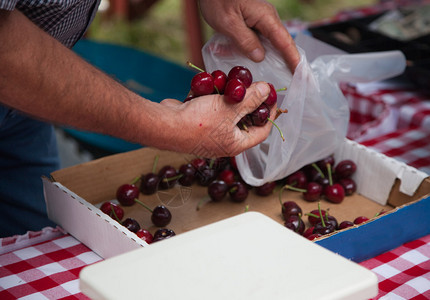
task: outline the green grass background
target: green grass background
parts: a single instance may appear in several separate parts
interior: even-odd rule
[[[109,19],[104,16],[103,11],[99,12],[89,30],[88,37],[95,40],[133,47],[154,54],[168,60],[183,64],[188,60],[186,40],[186,33],[184,27],[182,1],[176,0],[163,0],[155,4],[144,18],[131,22],[127,22],[123,20],[110,18]],[[312,22],[334,16],[338,11],[374,4],[376,1],[364,0],[314,0],[310,2],[295,0],[269,0],[275,6],[281,19],[286,20],[297,19],[306,22]],[[204,27],[204,34],[206,39],[210,38],[212,31],[203,21]]]

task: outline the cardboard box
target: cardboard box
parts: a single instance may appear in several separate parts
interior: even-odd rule
[[[354,177],[357,183],[357,194],[348,197],[340,204],[334,204],[321,200],[321,209],[330,209],[330,213],[340,221],[353,219],[358,216],[363,215],[373,219],[369,222],[346,230],[340,231],[316,241],[320,245],[347,258],[358,262],[389,250],[403,243],[430,233],[430,180],[427,174],[346,139],[334,154],[336,161],[351,159],[357,163],[358,169]],[[149,148],[143,148],[138,150],[110,156],[54,172],[51,179],[43,178],[46,199],[49,217],[76,238],[102,257],[107,258],[148,245],[117,222],[101,212],[96,206],[105,201],[114,199],[116,190],[121,184],[129,183],[138,176],[151,170],[155,156],[159,155],[158,168],[168,164],[177,167],[193,158],[189,155],[156,150]],[[179,234],[243,213],[247,209],[260,212],[282,224],[281,207],[277,192],[270,196],[264,197],[257,196],[251,189],[248,199],[242,203],[233,203],[227,199],[218,203],[209,202],[206,188],[194,184],[191,188],[178,186],[173,189],[159,192],[151,196],[140,196],[140,200],[153,207],[161,203],[169,207],[173,215],[172,222],[167,226]],[[125,207],[126,217],[133,217],[144,227],[154,232],[156,228],[151,224],[149,211],[139,205]],[[305,213],[317,208],[317,203],[306,203],[297,192],[284,191],[282,201],[291,200],[297,201]],[[376,218],[371,218],[383,209],[389,212]],[[200,210],[195,209],[202,202]]]

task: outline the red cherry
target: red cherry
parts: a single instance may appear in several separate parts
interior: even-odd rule
[[[184,102],[184,103],[189,101],[196,97],[196,96],[191,94],[189,95],[185,98],[183,102]]]
[[[354,223],[350,221],[343,221],[339,224],[338,228],[339,230],[354,226]]]
[[[364,216],[360,216],[356,218],[353,222],[353,223],[357,225],[360,224],[361,224],[369,220],[370,219]]]
[[[355,181],[351,178],[343,178],[339,180],[338,183],[342,185],[345,191],[345,195],[347,196],[351,195],[355,193],[357,188]]]
[[[230,103],[237,103],[241,102],[244,98],[246,93],[246,88],[244,84],[238,79],[232,79],[227,82],[224,93],[225,100]]]
[[[270,107],[277,103],[277,92],[273,84],[269,83],[268,84],[270,88],[270,91],[268,96],[264,103],[268,105]]]
[[[210,74],[206,72],[200,72],[193,77],[191,83],[191,90],[194,96],[197,96],[195,97],[211,94],[214,92],[214,80],[211,74]]]
[[[147,243],[150,244],[153,242],[153,236],[148,230],[140,228],[136,233],[136,235]]]
[[[268,119],[270,116],[270,110],[268,106],[264,103],[263,102],[260,106],[251,113],[249,114],[251,121],[254,126],[261,126],[265,125],[268,121]]]
[[[322,185],[318,184],[320,183],[313,182],[309,182],[306,187],[306,192],[303,193],[303,198],[307,201],[309,202],[313,202],[318,201],[322,193],[323,189]]]
[[[307,179],[305,174],[303,170],[299,170],[287,176],[285,182],[288,185],[299,188],[303,189],[306,188],[307,183]]]
[[[335,168],[334,173],[337,178],[348,178],[352,176],[355,172],[357,168],[356,164],[351,160],[343,160],[337,164]]]
[[[302,214],[302,210],[301,208],[296,202],[292,201],[287,201],[282,204],[282,213],[284,220],[286,220],[292,215],[300,215]]]
[[[327,200],[333,203],[340,203],[344,200],[345,194],[343,186],[337,183],[334,183],[336,184],[326,186],[324,190],[324,195]]]
[[[235,66],[229,71],[228,76],[228,80],[237,79],[241,81],[245,86],[247,88],[252,84],[253,80],[253,78],[251,72],[246,67],[240,66]]]
[[[270,182],[268,182],[262,185],[263,186],[256,187],[255,191],[257,195],[262,196],[269,196],[267,195],[273,194],[272,193],[276,186],[276,182],[274,181]]]
[[[123,219],[124,215],[124,210],[118,205],[109,201],[105,202],[104,202],[100,208],[100,210],[104,213],[108,215],[115,220],[119,222]]]
[[[326,211],[325,210],[321,210],[321,215],[320,214],[319,210],[317,209],[313,210],[308,215],[308,220],[312,226],[316,225],[317,223],[321,222],[321,217],[319,217],[322,215],[325,219],[326,213]]]
[[[121,205],[126,206],[130,206],[134,204],[135,203],[135,199],[138,198],[139,194],[139,189],[136,185],[132,184],[122,184],[117,190],[116,196]]]
[[[227,76],[223,71],[219,70],[216,70],[211,73],[211,74],[214,80],[214,85],[216,89],[219,94],[223,94],[224,92],[227,81]]]
[[[233,171],[228,169],[221,171],[219,175],[218,176],[219,180],[221,180],[225,182],[228,186],[231,186],[235,181],[235,175]]]
[[[304,231],[303,236],[307,238],[308,237],[313,234],[314,226],[312,226],[308,228]]]
[[[308,236],[307,235],[307,239],[312,241],[313,240],[317,238],[322,237],[322,235],[318,233],[314,233],[312,234]]]

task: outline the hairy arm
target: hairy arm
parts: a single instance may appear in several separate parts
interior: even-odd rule
[[[0,11],[0,103],[37,118],[59,124],[73,126],[78,128],[111,135],[130,141],[163,149],[192,153],[198,145],[205,148],[210,156],[234,155],[263,141],[270,131],[270,125],[263,128],[254,128],[248,133],[241,132],[235,125],[242,116],[252,111],[267,97],[268,89],[267,84],[255,84],[250,88],[244,101],[234,107],[225,103],[220,95],[205,96],[183,104],[176,100],[168,99],[159,104],[142,98],[129,90],[99,70],[89,64],[36,26],[17,10],[10,12]],[[222,133],[223,137],[214,138],[214,132]],[[229,126],[223,126],[225,120],[229,120]]]

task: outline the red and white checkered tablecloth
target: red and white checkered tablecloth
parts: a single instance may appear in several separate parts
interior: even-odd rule
[[[48,237],[46,241],[33,245],[19,249],[19,241],[16,250],[0,255],[0,299],[89,299],[79,291],[79,273],[83,267],[101,260],[101,258],[87,247],[71,236],[66,234],[55,238]]]
[[[5,300],[18,298],[25,299],[88,299],[79,289],[79,273],[83,267],[102,260],[101,258],[84,245],[68,234],[64,234],[55,238],[47,237],[46,241],[21,248],[19,248],[19,240],[14,250],[0,255],[0,298]],[[374,299],[430,299],[430,235],[429,235],[403,245],[393,250],[361,263],[365,267],[374,272],[379,280],[379,295]]]

